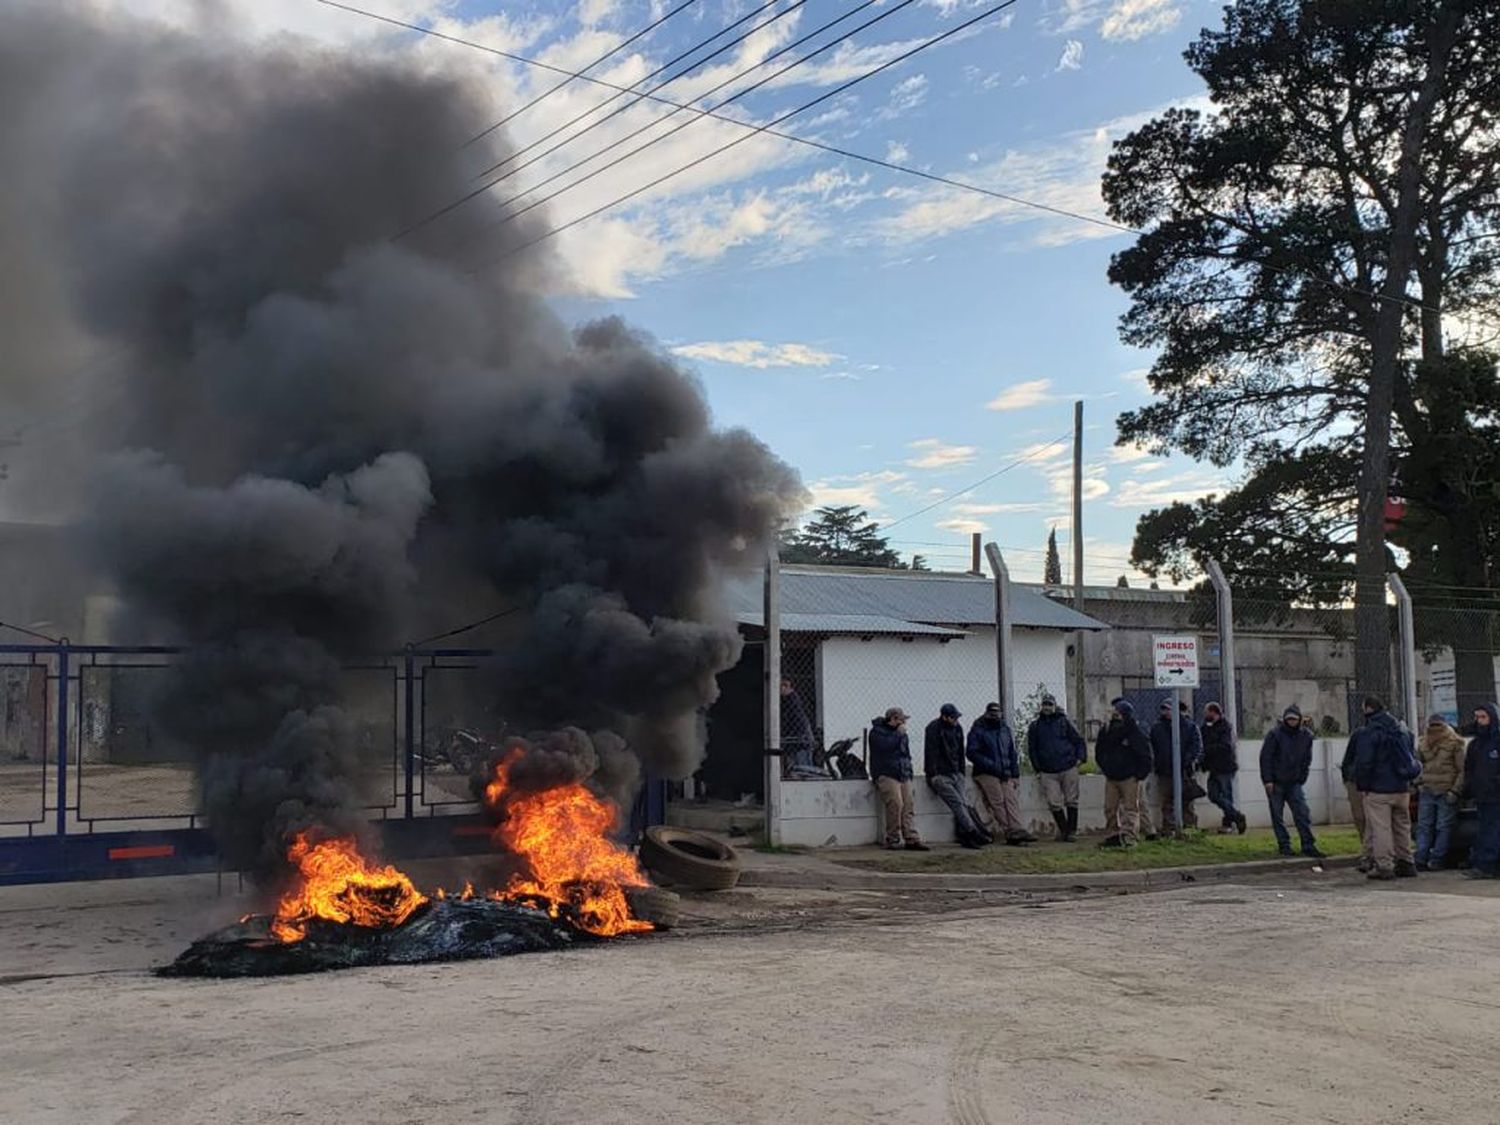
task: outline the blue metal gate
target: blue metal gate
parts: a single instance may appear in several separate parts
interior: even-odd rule
[[[155,739],[146,713],[153,684],[184,650],[165,646],[93,646],[62,643],[0,646],[0,884],[216,870],[220,862],[198,806],[194,768],[174,747]],[[455,728],[494,729],[498,717],[488,712],[476,678],[489,649],[412,649],[345,666],[344,705],[361,732],[357,784],[390,857],[483,852],[489,845],[490,827],[470,789],[468,775],[443,762],[436,750]],[[632,838],[664,815],[664,785],[649,780],[621,829]]]

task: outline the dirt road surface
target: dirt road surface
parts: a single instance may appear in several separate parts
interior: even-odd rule
[[[475,963],[378,969],[259,981],[213,982],[158,979],[144,971],[244,903],[212,896],[212,879],[0,889],[0,1004],[5,1014],[0,1120],[19,1125],[215,1125],[252,1122],[439,1123],[955,1122],[959,1125],[1124,1122],[1176,1123],[1495,1121],[1494,1045],[1500,1032],[1500,894],[1444,874],[1391,888],[1332,873],[1146,894],[1081,896],[1054,901],[1024,896],[741,891],[690,907],[686,930],[578,950]]]

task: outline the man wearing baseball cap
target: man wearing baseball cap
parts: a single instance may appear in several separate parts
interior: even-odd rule
[[[886,848],[928,851],[915,826],[915,813],[911,787],[913,768],[906,728],[908,716],[900,707],[893,707],[872,722],[869,734],[869,762],[871,776],[882,802],[884,813],[883,843]]]
[[[926,726],[924,746],[924,769],[929,789],[942,799],[953,814],[956,840],[965,848],[979,848],[993,842],[993,837],[978,824],[977,810],[971,808],[967,799],[964,731],[960,723],[961,713],[953,703],[946,703],[941,706],[939,716]]]

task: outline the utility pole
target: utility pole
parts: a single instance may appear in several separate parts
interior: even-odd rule
[[[1073,550],[1074,606],[1079,613],[1084,613],[1084,559],[1082,505],[1083,455],[1083,401],[1075,402],[1074,415],[1072,546]],[[1081,732],[1085,730],[1086,682],[1086,665],[1084,651],[1085,633],[1081,630],[1074,635],[1074,673],[1075,691],[1072,707],[1074,723]]]

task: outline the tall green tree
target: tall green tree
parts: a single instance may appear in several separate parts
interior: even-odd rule
[[[1047,542],[1043,580],[1045,586],[1062,586],[1062,569],[1055,528],[1050,530]]]
[[[1121,326],[1125,342],[1159,351],[1149,376],[1157,401],[1120,418],[1120,438],[1244,469],[1242,486],[1211,502],[1150,513],[1142,520],[1133,554],[1142,568],[1172,570],[1193,549],[1209,546],[1229,570],[1267,570],[1300,594],[1356,596],[1356,671],[1363,685],[1383,690],[1389,680],[1384,574],[1392,564],[1383,523],[1394,458],[1425,425],[1415,386],[1417,360],[1439,364],[1452,351],[1451,320],[1492,307],[1500,282],[1500,143],[1500,5],[1473,0],[1239,0],[1226,9],[1223,30],[1205,30],[1185,54],[1211,95],[1210,110],[1173,108],[1121,140],[1112,154],[1102,189],[1112,218],[1147,231],[1111,262],[1110,276],[1131,298]]]
[[[869,520],[866,509],[851,505],[821,507],[815,511],[811,520],[800,529],[783,534],[781,545],[781,561],[791,563],[896,568],[904,568],[899,554],[889,547],[887,539],[879,534],[879,525]]]

